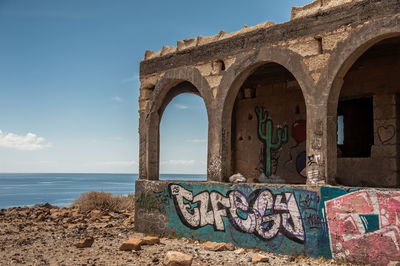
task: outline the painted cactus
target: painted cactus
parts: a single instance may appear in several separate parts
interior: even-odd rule
[[[273,143],[273,132],[274,128],[272,120],[268,118],[268,112],[264,111],[264,107],[259,107],[257,106],[255,110],[258,120],[258,135],[260,139],[264,142],[265,148],[265,174],[270,177],[272,173],[271,166],[271,151],[279,149],[284,144],[288,142],[288,126],[286,125],[282,128],[277,128],[276,135],[276,141],[277,142]],[[265,123],[265,133],[263,133],[263,126]]]

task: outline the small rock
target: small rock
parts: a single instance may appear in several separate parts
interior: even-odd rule
[[[168,266],[190,266],[192,263],[193,257],[194,256],[175,251],[168,251],[164,259],[164,264]]]
[[[223,251],[227,250],[232,251],[236,248],[235,247],[232,243],[223,243],[211,242],[209,241],[204,243],[204,247],[206,250],[213,251]]]
[[[141,238],[142,242],[142,245],[150,245],[159,244],[160,242],[160,238],[156,236],[146,236],[148,237]]]
[[[269,262],[269,258],[267,256],[259,254],[253,254],[251,261],[251,262],[255,264],[256,263],[265,262]]]
[[[51,209],[50,212],[51,213],[50,217],[54,219],[57,219],[63,216],[64,214],[63,212],[57,209]]]
[[[133,216],[130,216],[130,217],[126,219],[123,223],[123,224],[126,228],[128,226],[132,223],[133,219]]]
[[[232,183],[245,183],[247,180],[244,176],[239,173],[238,173],[236,174],[235,174],[229,177],[229,181]]]
[[[123,251],[127,251],[136,250],[136,251],[141,249],[142,241],[142,239],[130,238],[132,239],[127,240],[120,246],[119,250]]]
[[[38,221],[44,221],[45,220],[45,216],[42,212],[42,214],[40,214],[37,218]]]
[[[94,238],[93,237],[90,237],[86,238],[86,239],[79,242],[73,245],[76,247],[79,248],[86,248],[91,247],[94,241]]]
[[[242,248],[240,248],[236,250],[233,252],[236,254],[242,254],[246,253],[246,250]]]

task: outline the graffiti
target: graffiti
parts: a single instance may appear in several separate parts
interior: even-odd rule
[[[395,135],[396,129],[395,131],[395,126],[391,125],[387,125],[389,126],[380,126],[378,129],[378,137],[380,141],[382,144],[386,144],[391,140],[392,140]]]
[[[295,121],[292,126],[292,136],[298,145],[299,144],[303,142],[306,141],[306,121],[304,120],[297,120],[299,121]]]
[[[312,149],[315,150],[321,150],[322,146],[322,139],[319,137],[317,137],[313,139],[312,144]]]
[[[321,150],[322,148],[322,144],[323,128],[323,124],[322,120],[318,119],[315,125],[314,134],[315,135],[312,141],[312,149],[315,150]]]
[[[156,210],[160,211],[164,210],[163,209],[165,198],[166,197],[162,197],[161,193],[154,193],[154,195],[147,193],[142,192],[138,198],[136,200],[136,208],[141,209],[148,211]]]
[[[244,233],[253,234],[264,241],[273,239],[280,233],[292,240],[299,243],[304,243],[306,239],[304,227],[296,199],[293,193],[288,192],[274,195],[269,189],[259,189],[252,192],[249,197],[237,190],[230,190],[225,196],[216,191],[204,191],[194,196],[192,192],[177,184],[171,184],[169,187],[179,218],[184,225],[192,229],[197,229],[209,225],[213,226],[215,231],[225,231],[225,225],[223,221],[223,217],[227,217],[234,228]]]
[[[316,210],[310,209],[306,209],[303,213],[304,220],[307,226],[312,229],[319,229],[321,226],[321,221],[318,215]]]
[[[315,127],[314,134],[318,136],[323,136],[323,121],[320,119],[318,119],[315,125]]]
[[[312,169],[307,172],[307,176],[310,182],[314,184],[318,181],[319,177],[319,169]]]
[[[318,201],[318,196],[315,194],[299,194],[299,206],[309,209],[312,208],[316,210],[317,209],[317,205],[316,204]]]
[[[296,157],[296,170],[301,176],[306,177],[306,153],[307,152],[303,151]]]
[[[258,120],[258,135],[261,141],[263,141],[265,149],[265,174],[270,177],[272,173],[271,164],[271,152],[280,149],[282,145],[288,142],[288,126],[286,125],[282,128],[277,128],[276,133],[276,143],[273,142],[273,134],[274,128],[272,120],[268,118],[268,112],[264,111],[264,107],[256,107],[255,110]]]
[[[314,164],[318,165],[320,161],[321,156],[319,154],[315,155],[314,154],[312,155],[307,156],[308,160],[307,165],[310,166],[314,165]]]
[[[306,120],[296,120],[292,125],[292,136],[296,143],[294,146],[290,147],[289,156],[288,160],[283,164],[288,170],[292,170],[294,165],[296,172],[302,176],[302,177],[306,177],[306,153],[304,145],[299,145],[306,141]],[[295,162],[293,162],[293,158],[296,158]],[[294,156],[293,154],[298,154]]]
[[[333,257],[337,259],[347,259],[355,261],[363,261],[373,264],[382,264],[386,265],[390,260],[395,261],[400,260],[400,192],[387,192],[375,190],[360,190],[325,201],[325,210],[328,223],[330,247]],[[364,252],[358,247],[363,247]],[[333,191],[344,191],[337,189]]]

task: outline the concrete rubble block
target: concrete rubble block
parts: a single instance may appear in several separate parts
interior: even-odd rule
[[[176,52],[177,48],[173,46],[163,46],[161,52],[161,56],[165,56],[164,55]]]
[[[198,36],[197,39],[197,45],[203,45],[209,43],[214,42],[218,40],[218,37],[214,36]]]
[[[218,39],[222,38],[227,34],[226,31],[222,30],[217,34],[213,36],[217,37]]]
[[[235,247],[232,243],[221,243],[208,241],[204,243],[204,247],[206,250],[213,251],[225,251],[227,250],[232,251],[236,248]]]
[[[183,41],[177,41],[177,51],[179,51],[183,50],[185,45]]]
[[[74,244],[75,247],[80,248],[87,248],[91,247],[94,242],[94,238],[93,237],[89,237],[84,240],[82,240]]]
[[[193,257],[194,256],[190,255],[175,251],[168,251],[165,256],[164,261],[164,265],[169,266],[188,266],[192,265]]]
[[[136,251],[141,249],[141,247],[143,240],[141,239],[136,238],[132,238],[128,240],[127,240],[120,246],[119,250],[124,251],[129,251],[134,250]]]
[[[156,236],[147,236],[143,238],[142,239],[142,245],[152,245],[159,244],[160,242],[160,238]]]
[[[146,60],[154,58],[160,56],[161,52],[162,51],[156,52],[155,52],[151,50],[146,50],[144,60]]]
[[[262,262],[269,262],[269,258],[267,256],[256,253],[252,255],[251,262],[254,264]]]
[[[177,50],[180,51],[182,50],[191,48],[197,46],[197,38],[190,38],[182,41],[178,41],[177,44]]]

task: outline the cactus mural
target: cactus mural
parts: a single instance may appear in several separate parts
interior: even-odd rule
[[[256,106],[255,110],[258,120],[258,135],[260,139],[264,142],[265,160],[265,174],[270,177],[272,172],[271,167],[271,152],[280,148],[284,144],[288,142],[288,126],[286,125],[282,128],[277,128],[276,135],[276,143],[273,142],[273,134],[274,128],[272,120],[268,118],[268,112],[263,110],[265,109],[261,106]],[[265,128],[264,133],[263,128]]]

